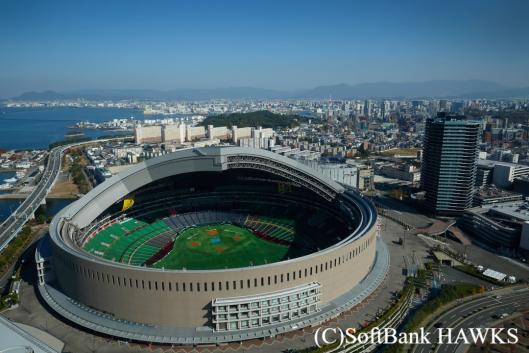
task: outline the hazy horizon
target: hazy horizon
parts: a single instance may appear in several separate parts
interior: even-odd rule
[[[234,87],[252,87],[286,91],[294,91],[344,83],[349,85],[384,82],[421,82],[433,80],[481,80],[495,82],[508,88],[529,86],[529,48],[525,43],[529,31],[525,18],[529,10],[529,1],[406,1],[400,2],[380,1],[369,4],[344,1],[270,1],[255,3],[236,1],[129,2],[125,1],[79,3],[58,1],[44,3],[24,1],[0,2],[0,44],[4,51],[0,59],[0,97],[7,98],[29,91],[52,91],[63,92],[90,89],[143,89],[168,90],[184,88],[207,89]]]

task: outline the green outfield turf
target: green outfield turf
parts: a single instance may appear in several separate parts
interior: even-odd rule
[[[147,241],[171,230],[163,221],[159,220],[151,224],[146,223],[135,219],[129,219],[123,222],[114,224],[108,227],[97,234],[85,244],[83,248],[88,252],[113,261],[121,262],[136,265],[140,265],[161,249],[147,244]]]
[[[270,242],[257,237],[249,230],[230,224],[219,224],[217,225],[200,226],[187,229],[176,238],[173,248],[164,258],[154,264],[152,267],[170,269],[180,269],[185,268],[191,270],[218,269],[244,267],[254,265],[259,265],[276,262],[283,259],[290,247]]]

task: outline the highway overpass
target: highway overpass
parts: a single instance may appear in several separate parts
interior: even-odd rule
[[[35,212],[41,204],[45,202],[46,197],[53,187],[60,172],[63,152],[70,148],[95,143],[114,141],[119,141],[130,137],[121,137],[117,138],[96,140],[87,141],[54,148],[49,155],[47,165],[43,173],[40,181],[33,191],[5,221],[0,226],[0,251],[4,249],[9,243],[21,230],[28,220],[32,219]]]

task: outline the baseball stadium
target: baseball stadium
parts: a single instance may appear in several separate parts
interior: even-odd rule
[[[184,149],[142,162],[107,180],[57,214],[50,225],[49,236],[40,243],[36,255],[40,295],[49,306],[68,321],[92,331],[129,341],[187,345],[216,344],[268,337],[320,324],[359,304],[378,287],[386,275],[389,265],[388,249],[377,236],[377,214],[371,202],[354,190],[331,180],[295,160],[263,150],[234,147],[208,147]]]

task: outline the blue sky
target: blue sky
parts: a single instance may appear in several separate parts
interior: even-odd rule
[[[183,1],[45,1],[1,0],[0,8],[0,97],[9,97],[24,91],[49,89],[62,91],[87,88],[143,88],[166,89],[186,87],[201,88],[248,86],[291,90],[328,84],[388,81],[420,81],[434,79],[481,79],[495,81],[508,86],[529,86],[529,1],[458,0],[374,1],[256,1],[203,0]]]

